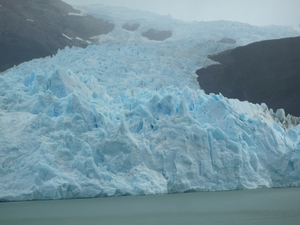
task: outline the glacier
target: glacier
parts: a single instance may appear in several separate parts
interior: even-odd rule
[[[179,30],[175,29],[180,22],[169,18],[166,24],[174,24],[174,36],[163,42],[148,41],[138,35],[140,31],[133,32],[123,31],[121,25],[123,20],[119,20],[119,26],[97,45],[91,45],[85,49],[73,47],[61,50],[54,56],[34,60],[16,66],[0,74],[0,201],[13,201],[43,199],[54,199],[156,194],[195,191],[209,191],[300,186],[300,127],[290,122],[291,117],[285,116],[283,110],[279,110],[275,113],[263,103],[259,105],[226,98],[221,95],[208,94],[199,88],[195,73],[196,69],[215,63],[206,57],[231,48],[230,44],[218,43],[219,38],[228,35],[228,31],[238,39],[238,44],[261,39],[296,34],[286,28],[275,27],[267,29],[230,22],[214,22],[217,27],[223,27],[216,37],[217,28],[202,38],[195,38],[199,33],[198,29]],[[201,23],[205,30],[210,30],[213,22]]]

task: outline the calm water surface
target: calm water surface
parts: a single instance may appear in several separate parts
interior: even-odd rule
[[[286,188],[284,189],[268,189],[237,191],[213,192],[205,192],[148,196],[138,196],[118,197],[91,199],[71,200],[41,201],[0,203],[0,224],[6,225],[17,224],[44,225],[48,224],[65,225],[116,224],[121,225],[173,224],[211,224],[216,225],[220,224],[241,225],[266,225],[270,224],[275,225],[300,225],[300,188]]]

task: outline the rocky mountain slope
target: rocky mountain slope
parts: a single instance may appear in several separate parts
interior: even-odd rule
[[[75,46],[84,47],[91,43],[90,37],[102,34],[106,34],[113,30],[114,24],[104,20],[95,18],[91,16],[82,13],[71,6],[59,0],[44,1],[40,0],[0,0],[0,72],[20,63],[36,58],[48,56],[56,53],[58,49],[61,49],[67,46]]]
[[[300,91],[299,87],[300,83],[300,37],[294,37],[275,40],[262,41],[221,53],[221,54],[209,57],[213,60],[222,63],[204,68],[197,71],[198,79],[201,87],[208,93],[220,93],[229,98],[236,98],[242,100],[247,100],[254,103],[266,103],[269,107],[274,109],[283,108],[286,112],[295,116],[300,116]]]

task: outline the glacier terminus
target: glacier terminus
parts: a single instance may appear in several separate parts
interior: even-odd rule
[[[245,24],[224,21],[187,23],[151,14],[145,14],[124,20],[126,9],[118,10],[114,20],[116,27],[111,33],[97,37],[100,45],[91,45],[84,49],[76,47],[62,49],[54,56],[29,61],[12,68],[0,74],[0,201],[77,198],[128,195],[141,195],[196,191],[210,191],[300,186],[300,126],[285,115],[283,110],[269,109],[266,104],[254,104],[203,92],[197,82],[195,70],[215,63],[206,57],[237,46],[265,39],[300,35],[295,31],[275,26],[267,27],[258,27]],[[149,40],[139,34],[151,27],[158,29],[171,29],[173,36],[161,42]],[[122,29],[124,21],[130,23],[140,22],[140,27],[133,31]],[[97,17],[106,13],[109,20],[109,8],[96,15],[97,7],[84,9]],[[217,42],[226,36],[237,40],[236,44]]]

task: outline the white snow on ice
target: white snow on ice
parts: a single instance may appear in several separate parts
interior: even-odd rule
[[[114,31],[102,38],[102,44],[98,46],[89,46],[85,49],[72,47],[59,51],[57,55],[24,63],[8,70],[0,76],[0,201],[72,198],[104,196],[151,194],[209,190],[227,190],[249,188],[299,186],[300,182],[300,126],[292,126],[286,129],[278,120],[284,121],[284,112],[279,110],[277,114],[270,112],[265,104],[259,105],[226,98],[221,95],[207,94],[200,90],[195,75],[197,69],[214,63],[206,57],[236,46],[216,42],[223,37],[235,38],[239,44],[262,39],[274,38],[297,35],[287,28],[273,27],[266,29],[238,23],[228,22],[191,23],[180,26],[181,22],[167,18],[165,23],[160,20],[145,18],[140,28],[133,33],[120,28],[124,20],[118,20]],[[173,29],[173,37],[163,42],[148,41],[140,35],[140,31],[153,25],[168,26]],[[118,15],[126,13],[125,8]],[[110,15],[108,10],[106,16]]]

